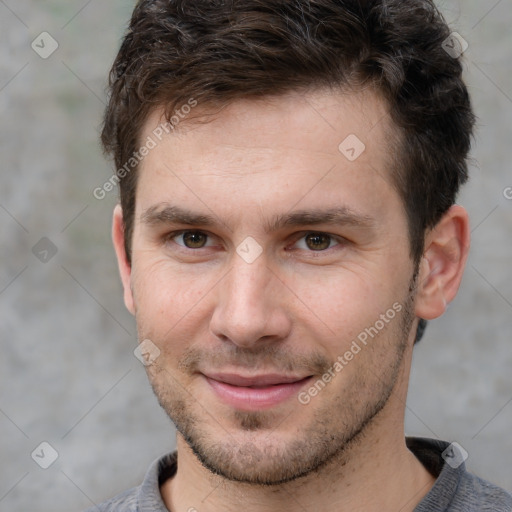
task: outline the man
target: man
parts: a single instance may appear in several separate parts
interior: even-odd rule
[[[468,213],[454,202],[458,190],[468,177],[466,163],[474,119],[459,60],[446,48],[459,44],[430,0],[279,0],[140,0],[111,73],[111,92],[101,140],[115,160],[122,202],[114,211],[113,238],[124,288],[125,305],[136,316],[141,356],[158,400],[177,427],[177,451],[153,463],[142,485],[96,508],[105,511],[265,511],[298,510],[403,511],[512,511],[512,496],[465,471],[463,448],[448,442],[404,437],[404,414],[412,352],[428,320],[440,317],[457,292],[469,251]]]

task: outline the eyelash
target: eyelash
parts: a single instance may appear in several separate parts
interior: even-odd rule
[[[342,237],[319,231],[304,231],[301,236],[294,241],[294,245],[299,241],[310,235],[319,235],[328,237],[331,242],[336,242],[338,244],[332,247],[330,243],[328,248],[322,250],[300,249],[311,253],[312,255],[326,253],[331,250],[336,248],[338,246],[344,246],[349,242]],[[187,233],[206,235],[211,240],[211,236],[207,233],[199,230],[182,230],[170,233],[165,236],[165,242],[173,242],[180,247],[180,250],[197,252],[212,246],[204,246],[196,249],[187,247],[174,241],[174,239]]]

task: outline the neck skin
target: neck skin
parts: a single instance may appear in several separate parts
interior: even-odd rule
[[[331,510],[357,512],[412,512],[434,484],[435,479],[406,447],[404,432],[405,405],[412,352],[411,346],[404,355],[402,371],[392,395],[384,408],[366,428],[363,435],[353,443],[343,457],[344,464],[338,459],[333,460],[316,473],[282,485],[264,487],[232,482],[212,473],[201,465],[181,435],[177,433],[178,467],[177,474],[162,485],[161,492],[164,501],[170,512],[194,510],[198,512],[231,512],[243,510],[247,512],[279,512],[293,508],[301,510]]]

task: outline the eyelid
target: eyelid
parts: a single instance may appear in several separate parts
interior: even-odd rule
[[[348,240],[341,236],[322,231],[309,230],[296,233],[294,237],[294,241],[292,245],[294,245],[300,240],[311,234],[318,235],[323,235],[328,237],[332,240],[338,242],[335,246],[322,250],[316,251],[312,250],[300,249],[298,250],[304,250],[310,253],[319,255],[327,252],[334,249],[339,246],[343,246],[348,244]]]
[[[332,234],[327,232],[311,230],[306,230],[294,233],[293,238],[292,247],[300,240],[311,234],[327,236],[338,243],[335,246],[322,250],[317,251],[305,249],[295,249],[318,255],[324,254],[332,250],[334,250],[339,246],[346,246],[349,242],[347,239],[341,236]],[[175,238],[186,233],[199,233],[207,236],[207,245],[215,236],[207,231],[198,229],[182,229],[168,233],[164,237],[165,242],[171,241],[181,248],[182,250],[195,252],[212,247],[212,244],[201,247],[196,249],[187,247],[174,241]]]
[[[194,251],[198,251],[212,246],[210,245],[206,245],[203,247],[195,249],[189,248],[184,245],[178,243],[174,241],[175,238],[186,233],[193,233],[197,234],[198,233],[203,234],[207,236],[207,242],[213,238],[213,235],[212,235],[206,231],[201,230],[197,229],[183,229],[181,230],[175,231],[168,233],[164,236],[164,241],[168,242],[171,241],[177,245],[185,250]]]

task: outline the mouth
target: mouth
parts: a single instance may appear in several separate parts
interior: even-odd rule
[[[236,374],[202,373],[202,375],[215,395],[224,403],[237,409],[246,411],[266,409],[276,406],[296,396],[302,387],[306,385],[314,376],[306,376],[269,374],[254,376],[244,376]]]

